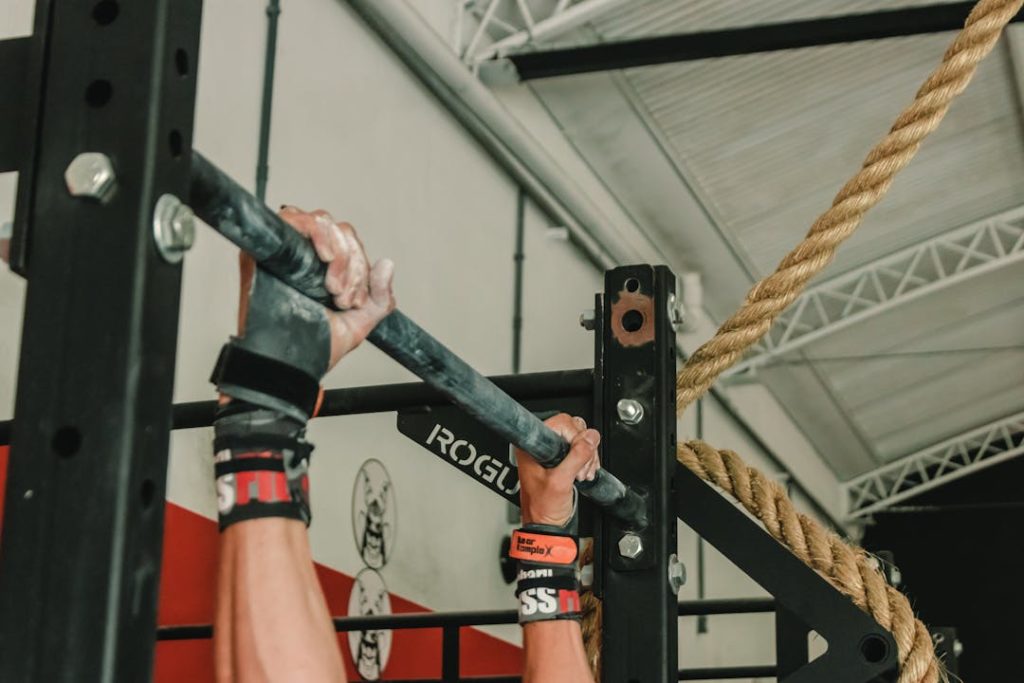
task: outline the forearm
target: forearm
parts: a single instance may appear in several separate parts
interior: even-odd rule
[[[523,638],[525,657],[523,683],[594,683],[586,657],[580,624],[574,620],[555,620],[529,623],[523,626]]]
[[[265,518],[232,525],[222,535],[215,636],[218,683],[278,681],[345,682],[345,676],[334,630],[326,603],[314,571],[305,525],[298,521],[279,518]]]

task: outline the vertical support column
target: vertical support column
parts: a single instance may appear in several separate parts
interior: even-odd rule
[[[177,333],[181,268],[163,260],[154,245],[153,213],[158,198],[164,193],[187,196],[201,11],[201,0],[152,0],[145,2],[38,0],[35,42],[46,47],[41,69],[39,110],[32,130],[24,132],[32,152],[19,180],[18,212],[28,283],[0,563],[0,681],[147,681],[151,676],[162,541],[164,492]],[[85,152],[98,153],[89,162],[64,179],[72,161]]]
[[[676,520],[671,500],[676,446],[675,337],[669,312],[669,296],[674,294],[675,278],[667,268],[643,265],[619,268],[606,272],[597,367],[601,373],[602,455],[606,467],[626,484],[647,495],[651,524],[643,530],[630,529],[607,517],[603,518],[600,568],[603,597],[603,635],[602,680],[608,683],[650,683],[677,680],[677,596],[669,581],[668,560],[676,551]]]

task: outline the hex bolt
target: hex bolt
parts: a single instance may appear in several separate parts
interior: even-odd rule
[[[670,587],[675,594],[678,594],[681,588],[686,582],[686,572],[685,565],[679,560],[678,555],[674,553],[670,555],[668,562],[668,579]]]
[[[117,184],[113,165],[109,157],[104,154],[96,152],[85,152],[77,155],[66,168],[64,175],[68,191],[72,196],[90,198],[95,199],[101,203],[106,203],[112,198],[116,191]]]
[[[172,264],[177,264],[183,259],[184,253],[193,246],[195,237],[195,216],[190,208],[173,195],[164,194],[158,200],[154,209],[153,222],[154,241],[158,251],[165,261]]]
[[[673,330],[677,332],[681,329],[685,321],[683,306],[677,302],[676,294],[670,293],[668,297],[667,305],[668,317]]]
[[[644,414],[643,406],[638,401],[631,399],[620,399],[617,403],[617,413],[621,421],[627,424],[634,425],[638,424],[643,420]]]
[[[596,323],[596,314],[594,309],[586,309],[579,315],[579,324],[586,330],[591,331],[595,329]]]
[[[643,545],[640,536],[633,533],[626,533],[618,540],[618,547],[620,555],[625,558],[632,559],[638,558],[643,553]]]

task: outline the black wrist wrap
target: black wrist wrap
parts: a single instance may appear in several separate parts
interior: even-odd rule
[[[300,520],[308,526],[311,520],[309,501],[308,466],[313,447],[304,440],[304,425],[278,413],[235,400],[219,412],[215,424],[215,475],[218,498],[219,527],[222,531],[232,524],[246,520],[270,517],[280,517]]]
[[[224,393],[248,403],[279,411],[297,420],[309,421],[316,408],[320,389],[318,379],[290,364],[245,348],[239,340],[233,340],[223,346],[210,379]]]
[[[562,528],[532,524],[514,532],[509,556],[518,560],[518,569],[516,595],[519,599],[519,624],[525,624],[538,621],[569,619],[578,620],[582,618],[577,567],[578,537]]]

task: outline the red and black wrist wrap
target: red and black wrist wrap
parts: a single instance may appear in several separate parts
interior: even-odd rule
[[[267,410],[235,400],[220,411],[214,425],[215,478],[218,501],[219,526],[221,531],[235,523],[253,519],[276,517],[300,520],[308,526],[310,521],[308,466],[313,447],[304,440],[304,425],[275,411]]]
[[[538,621],[570,619],[577,620],[582,618],[577,567],[578,545],[577,537],[563,528],[531,524],[513,532],[509,556],[518,561],[518,569],[516,595],[519,600],[519,624],[525,624]]]

